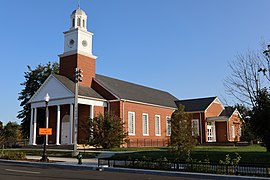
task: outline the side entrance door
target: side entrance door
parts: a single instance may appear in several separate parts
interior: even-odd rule
[[[213,122],[207,122],[207,133],[208,139],[207,137],[208,141],[209,142],[215,142],[215,127]]]
[[[61,129],[61,144],[70,144],[70,126],[69,117],[70,117],[69,115],[65,115],[62,120]]]

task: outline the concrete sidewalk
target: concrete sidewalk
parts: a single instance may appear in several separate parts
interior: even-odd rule
[[[52,163],[62,165],[78,165],[78,160],[76,158],[72,158],[56,157],[48,157],[51,162]],[[98,165],[98,158],[90,158],[88,159],[83,159],[82,162],[83,164],[82,165],[86,166],[97,167]],[[27,156],[25,157],[29,160],[33,160],[37,161],[41,159],[41,156]]]

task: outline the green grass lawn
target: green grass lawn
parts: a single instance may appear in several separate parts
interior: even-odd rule
[[[258,145],[253,145],[251,146],[197,146],[191,153],[191,157],[192,159],[196,159],[198,161],[204,161],[205,159],[209,159],[211,163],[212,162],[219,162],[219,160],[224,160],[227,154],[228,154],[233,158],[235,157],[235,153],[237,153],[242,157],[240,163],[270,163],[270,153],[265,151],[267,149]],[[117,154],[112,158],[127,159],[141,159],[145,158],[149,159],[154,160],[160,159],[165,157],[170,160],[174,160],[176,158],[176,154],[172,152],[171,152],[169,148],[150,148],[150,150],[147,148],[140,148],[134,153]]]

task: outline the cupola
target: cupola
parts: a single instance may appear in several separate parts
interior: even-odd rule
[[[87,31],[87,16],[85,12],[81,9],[80,8],[79,6],[77,9],[72,12],[71,17],[71,25],[70,30],[75,29],[77,28],[82,29]]]

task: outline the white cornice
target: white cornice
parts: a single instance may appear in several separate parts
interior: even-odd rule
[[[76,50],[72,50],[74,51],[71,51],[58,55],[60,58],[73,55],[78,54],[88,57],[92,58],[93,59],[97,59],[98,57],[93,55],[89,53],[86,53],[82,51]]]

